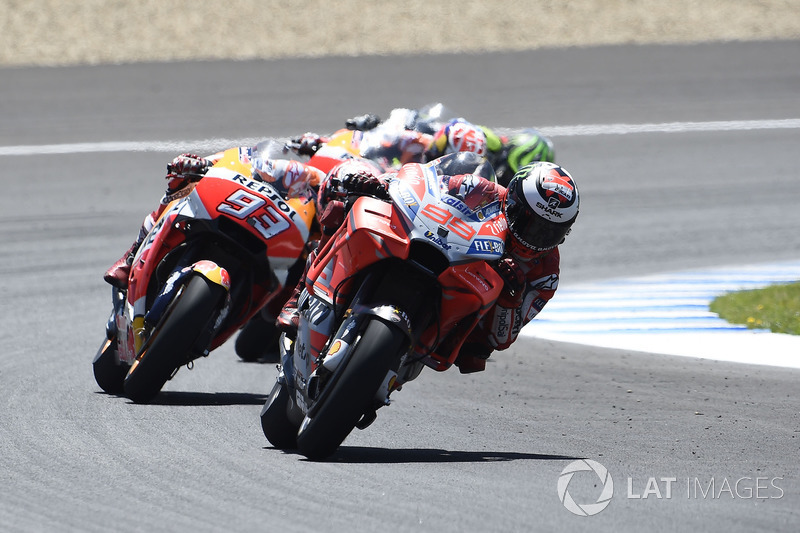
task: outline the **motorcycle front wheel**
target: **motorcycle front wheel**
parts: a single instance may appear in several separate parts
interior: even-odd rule
[[[117,362],[116,351],[116,338],[111,339],[106,339],[99,349],[92,363],[95,380],[102,390],[109,394],[114,394],[118,395],[123,393],[123,384],[125,377],[129,370],[130,366],[124,363]]]
[[[262,410],[260,416],[263,433],[270,443],[277,449],[296,449],[299,423],[293,423],[289,417],[288,412],[291,402],[290,394],[285,384],[277,380]]]
[[[312,460],[320,460],[332,455],[354,428],[364,414],[374,408],[375,395],[390,369],[396,368],[400,357],[407,347],[408,339],[398,327],[390,325],[374,317],[368,323],[347,364],[321,394],[320,403],[313,406],[314,413],[312,417],[307,416],[302,423],[297,436],[297,448],[301,454]]]
[[[142,348],[140,353],[124,380],[124,394],[135,403],[147,403],[153,400],[178,368],[189,361],[192,349],[199,336],[209,327],[218,310],[225,295],[225,289],[197,275],[191,278],[182,291],[170,305],[164,316]]]

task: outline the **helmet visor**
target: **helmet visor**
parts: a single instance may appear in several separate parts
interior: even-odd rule
[[[564,239],[571,227],[573,220],[558,223],[547,220],[534,212],[523,202],[516,199],[516,195],[509,191],[506,209],[506,217],[508,221],[510,231],[517,241],[529,248],[538,251],[546,251],[559,245]]]

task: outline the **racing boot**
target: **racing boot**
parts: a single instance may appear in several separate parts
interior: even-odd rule
[[[459,368],[460,373],[464,374],[485,371],[486,362],[492,352],[491,348],[480,343],[468,342],[463,344],[455,361],[455,365]]]
[[[128,285],[128,279],[135,254],[147,234],[144,226],[140,229],[139,236],[127,252],[116,262],[108,269],[104,275],[104,280],[113,286],[122,290],[126,290]]]
[[[275,321],[277,328],[287,334],[287,336],[293,339],[296,338],[297,332],[299,325],[299,316],[298,301],[305,282],[305,276],[298,283],[291,295],[284,305]]]
[[[316,242],[313,249],[309,252],[303,272],[298,281],[291,295],[282,308],[275,322],[278,329],[286,333],[288,337],[294,339],[296,336],[299,325],[299,316],[298,301],[304,287],[307,273],[316,256],[320,246]]]

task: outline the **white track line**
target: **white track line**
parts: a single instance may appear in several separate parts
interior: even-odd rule
[[[776,120],[722,121],[700,122],[681,122],[638,124],[623,124],[556,126],[538,128],[543,134],[554,137],[612,135],[659,133],[746,131],[769,129],[800,129],[800,119],[781,119]],[[160,152],[177,153],[188,151],[210,152],[234,146],[251,146],[264,139],[260,138],[226,139],[220,138],[189,141],[160,141],[79,143],[36,145],[0,146],[0,156],[14,156],[100,152]],[[496,132],[503,134],[509,134],[520,129],[497,128]]]

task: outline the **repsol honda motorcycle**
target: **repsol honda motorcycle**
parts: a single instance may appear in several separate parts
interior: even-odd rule
[[[99,386],[108,393],[125,395],[137,404],[151,401],[182,366],[189,365],[222,344],[283,288],[292,266],[305,263],[306,246],[315,218],[315,205],[311,196],[286,200],[271,184],[251,179],[250,159],[255,156],[253,148],[232,148],[194,184],[187,194],[170,203],[138,249],[133,261],[127,290],[112,288],[113,309],[106,327],[106,338],[93,361],[94,376]]]
[[[310,459],[322,459],[333,453],[356,426],[362,430],[376,418],[377,408],[389,404],[389,395],[419,375],[425,366],[441,372],[454,365],[464,339],[496,301],[504,282],[488,263],[501,258],[508,226],[498,200],[469,202],[472,183],[468,178],[458,192],[447,189],[447,175],[493,173],[474,153],[451,154],[427,164],[407,164],[391,179],[385,197],[354,196],[344,223],[310,263],[299,302],[300,319],[296,338],[281,337],[282,367],[260,416],[265,437],[278,449],[295,449]]]

